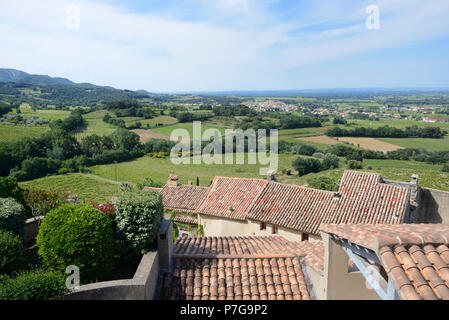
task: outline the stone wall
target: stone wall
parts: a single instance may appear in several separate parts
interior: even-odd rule
[[[152,300],[156,291],[156,287],[158,282],[159,268],[159,255],[157,251],[153,252],[150,252],[144,255],[133,278],[132,279],[108,281],[84,285],[65,296],[62,300]]]
[[[422,188],[421,197],[419,206],[415,210],[416,220],[411,222],[420,223],[449,223],[449,192],[427,188]]]

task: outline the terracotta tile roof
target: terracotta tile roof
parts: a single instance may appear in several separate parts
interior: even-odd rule
[[[191,238],[185,237],[178,240],[175,246],[173,257],[175,261],[173,271],[164,275],[161,288],[161,299],[204,300],[256,300],[260,299],[279,300],[309,300],[310,296],[301,258],[297,244],[286,240],[281,237],[203,237]]]
[[[171,217],[172,220],[177,222],[189,224],[198,224],[198,220],[196,216],[193,216],[185,214],[180,213],[176,213],[175,215]]]
[[[334,193],[332,192],[317,190],[293,185],[289,185],[271,182],[266,187],[251,209],[248,215],[248,219],[256,220],[310,233],[315,233],[321,221],[325,220],[325,217],[329,215],[333,212],[336,202],[332,200]]]
[[[381,183],[381,177],[377,174],[354,171],[345,171],[340,184],[339,193],[330,192],[292,185],[287,185],[273,182],[269,183],[255,202],[248,214],[249,219],[265,222],[317,235],[320,223],[386,223],[390,224],[402,222],[406,210],[410,192],[408,188],[400,187]]]
[[[162,189],[161,192],[163,200],[163,204],[165,209],[192,212],[196,209],[207,192],[208,191],[208,187],[186,185],[172,186],[165,185]]]
[[[392,282],[400,298],[404,300],[435,300],[440,299],[449,300],[449,248],[448,244],[449,234],[449,224],[403,224],[398,225],[324,225],[319,229],[325,232],[333,234],[357,244],[373,249],[378,255],[379,259]]]
[[[436,300],[440,299],[445,300],[449,300],[449,250],[448,245],[435,245],[429,244],[423,245],[419,245],[403,246],[401,245],[393,247],[385,246],[380,249],[380,259],[400,298],[404,300]]]
[[[143,190],[146,191],[152,191],[161,192],[162,188],[150,187],[144,187]]]
[[[267,181],[262,179],[222,177],[215,177],[210,187],[208,192],[197,209],[199,213],[232,219],[241,220],[245,220],[248,212],[254,202],[267,184]]]
[[[346,239],[353,243],[369,248],[375,251],[379,248],[388,245],[405,245],[431,243],[436,244],[446,244],[449,238],[449,224],[402,224],[388,225],[382,224],[378,225],[360,224],[329,224],[320,226],[320,230],[324,232],[337,235],[338,237]]]

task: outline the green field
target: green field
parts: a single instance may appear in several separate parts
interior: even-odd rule
[[[181,123],[183,124],[179,124],[168,126],[150,129],[155,132],[156,132],[170,136],[172,131],[176,129],[184,129],[188,131],[190,135],[191,138],[193,138],[193,124],[191,123]],[[210,129],[217,129],[222,133],[220,134],[224,134],[226,128],[216,126],[212,126],[210,125],[206,122],[205,122],[201,124],[201,128],[202,134],[205,130]]]
[[[62,189],[77,195],[82,202],[89,201],[93,199],[99,202],[106,202],[110,201],[111,197],[118,195],[120,193],[118,184],[113,181],[109,181],[94,175],[86,174],[76,173],[74,174],[70,174],[54,176],[50,176],[30,181],[20,183],[21,187],[26,188],[42,189],[46,190],[55,189]]]
[[[201,185],[208,186],[215,176],[265,178],[259,174],[260,165],[235,165],[209,165],[205,164],[197,165],[175,165],[168,159],[162,159],[147,157],[143,157],[132,161],[108,165],[100,165],[91,167],[93,174],[72,174],[47,177],[20,183],[24,187],[50,189],[64,189],[77,194],[82,201],[88,201],[93,198],[100,202],[104,202],[119,194],[118,185],[115,181],[117,175],[118,182],[141,183],[146,177],[150,177],[155,181],[165,184],[171,171],[178,175],[181,184],[187,184],[189,180],[195,183],[198,176]],[[411,175],[417,173],[419,177],[419,186],[449,191],[449,174],[440,171],[441,166],[412,161],[386,160],[364,160],[364,171],[379,173],[386,179],[405,181],[410,181]],[[315,176],[328,176],[337,180],[341,179],[345,165],[343,161],[340,162],[341,168],[303,176],[292,175],[288,176],[280,172],[284,168],[293,170],[292,161],[297,157],[294,155],[279,155],[279,168],[276,175],[279,182],[289,184],[306,185],[308,177]]]
[[[260,177],[259,172],[259,167],[267,167],[264,165],[254,165],[246,164],[240,165],[236,164],[230,165],[223,164],[219,165],[211,164],[185,164],[175,165],[168,159],[161,159],[149,157],[143,157],[133,161],[107,165],[100,165],[92,167],[93,173],[101,177],[108,179],[115,180],[116,171],[118,181],[124,181],[136,183],[143,181],[145,177],[149,176],[154,180],[158,182],[165,183],[171,171],[174,171],[179,177],[181,183],[186,183],[189,181],[195,181],[198,176],[200,180],[200,184],[204,184],[208,185],[214,176],[258,177]],[[290,168],[295,155],[279,155],[279,170],[286,168]]]
[[[386,142],[406,148],[423,148],[429,151],[445,151],[449,150],[449,136],[445,136],[444,138],[440,139],[413,138],[376,138],[379,140]]]
[[[38,137],[45,133],[48,129],[48,126],[36,127],[11,126],[4,125],[0,125],[0,142],[16,142],[25,137]]]

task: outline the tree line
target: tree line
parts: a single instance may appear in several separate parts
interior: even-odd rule
[[[447,134],[447,131],[443,130],[439,127],[424,127],[412,126],[401,129],[386,125],[378,128],[359,127],[352,129],[346,129],[339,127],[334,127],[327,130],[326,133],[327,136],[336,137],[378,137],[401,138],[413,137],[426,138],[440,138]]]

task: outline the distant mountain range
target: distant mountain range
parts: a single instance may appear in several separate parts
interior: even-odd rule
[[[55,85],[65,85],[82,87],[89,88],[104,88],[115,89],[115,88],[104,86],[105,87],[95,85],[88,83],[76,83],[70,80],[65,78],[55,77],[51,77],[47,75],[38,75],[30,74],[20,70],[0,68],[0,82],[11,82],[42,86]]]

